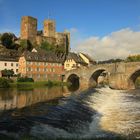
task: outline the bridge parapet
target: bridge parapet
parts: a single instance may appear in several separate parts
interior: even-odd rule
[[[101,64],[96,64],[92,66],[87,67],[83,67],[69,71],[66,71],[65,73],[65,77],[64,81],[67,81],[67,78],[72,74],[74,74],[78,76],[80,81],[80,84],[83,85],[89,85],[90,78],[91,78],[95,79],[93,81],[97,82],[97,79],[100,74],[104,71],[108,72],[109,76],[109,84],[111,88],[120,89],[125,89],[134,88],[134,83],[136,79],[140,74],[140,62],[119,62],[119,63]],[[95,77],[92,76],[94,75]]]

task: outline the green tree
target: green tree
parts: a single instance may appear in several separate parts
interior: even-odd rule
[[[13,76],[14,75],[14,71],[12,69],[10,70],[5,69],[1,71],[3,77],[8,77],[9,78]]]
[[[136,55],[132,55],[127,57],[126,60],[128,62],[135,62],[140,61],[140,54]]]
[[[25,39],[24,39],[20,41],[20,46],[19,51],[23,52],[23,51],[27,50],[30,51],[34,48],[33,47],[30,41]]]
[[[10,87],[8,80],[4,78],[0,78],[0,88],[6,88]]]
[[[42,41],[40,48],[45,50],[48,51],[53,51],[55,47],[55,46],[51,44],[46,41],[44,41],[43,43]]]
[[[16,45],[14,41],[18,38],[13,34],[11,33],[5,33],[3,34],[2,34],[0,38],[1,42],[1,44],[7,48],[8,49],[15,49]]]
[[[1,41],[2,45],[6,47],[6,48],[10,48],[13,43],[13,36],[12,35],[8,33],[4,33],[1,37]]]

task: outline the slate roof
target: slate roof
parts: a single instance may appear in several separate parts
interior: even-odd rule
[[[88,54],[80,53],[82,54],[90,61],[88,62],[95,64],[97,62],[91,58]]]
[[[27,62],[28,61],[43,62],[47,62],[60,63],[64,63],[65,59],[65,55],[63,54],[57,54],[54,52],[47,52],[43,50],[36,52],[30,52],[28,51],[24,52],[22,56],[24,56]]]
[[[77,54],[75,53],[71,53],[71,51],[68,55],[66,60],[72,59],[77,63],[86,64],[82,58]]]
[[[0,61],[16,61],[16,63],[19,59],[19,55],[20,56],[19,52],[15,50],[5,49],[1,49],[0,52]]]

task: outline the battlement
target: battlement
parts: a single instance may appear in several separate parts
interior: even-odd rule
[[[37,19],[29,16],[23,16],[21,20],[21,39],[26,39],[32,41],[30,42],[35,42],[34,38],[36,37],[37,33]]]
[[[21,20],[21,37],[19,38],[28,40],[33,44],[38,44],[40,47],[40,44],[44,41],[46,41],[57,46],[62,46],[60,47],[64,46],[65,48],[63,49],[67,51],[65,52],[68,52],[70,47],[70,33],[68,32],[57,33],[56,30],[56,24],[55,20],[48,19],[44,20],[43,25],[43,31],[37,31],[37,19],[33,17],[29,16],[23,16]]]

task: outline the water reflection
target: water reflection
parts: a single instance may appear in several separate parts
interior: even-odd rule
[[[39,102],[43,102],[55,99],[56,98],[62,97],[64,92],[64,95],[68,93],[67,88],[59,87],[55,87],[51,88],[36,88],[32,90],[25,90],[9,89],[0,89],[0,111],[7,110],[18,108],[22,108],[26,106],[31,106],[29,105],[35,104]]]

